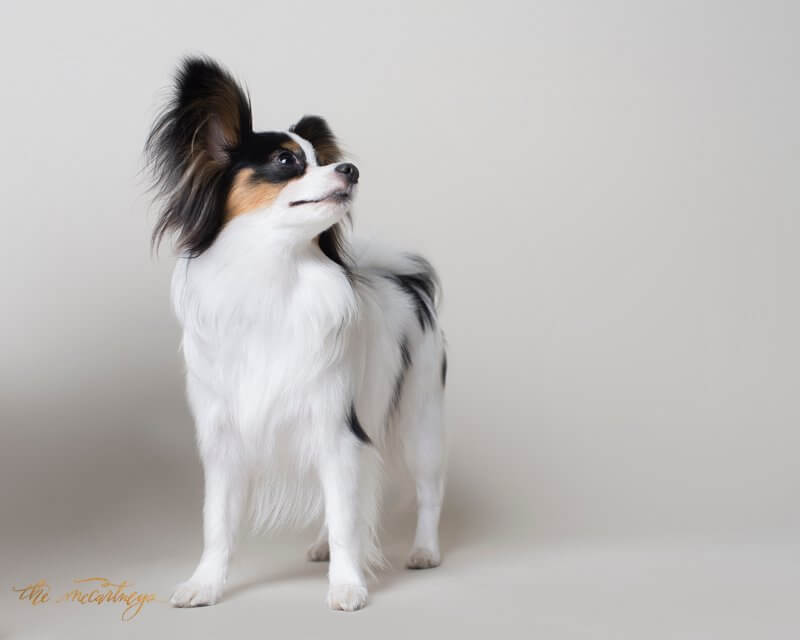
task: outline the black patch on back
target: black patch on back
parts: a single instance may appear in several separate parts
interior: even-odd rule
[[[443,388],[446,384],[447,370],[448,363],[447,362],[447,355],[444,351],[442,356],[441,371],[441,380]]]
[[[348,425],[351,431],[356,437],[360,441],[365,444],[371,444],[371,440],[362,427],[358,419],[353,402],[351,405],[347,418]]]
[[[401,399],[405,379],[407,372],[410,367],[412,362],[409,347],[409,342],[407,337],[403,336],[400,346],[401,359],[400,368],[396,376],[390,409],[390,415],[397,410]]]
[[[435,321],[435,313],[434,298],[438,285],[436,274],[428,261],[419,256],[412,256],[412,261],[419,269],[410,273],[400,273],[390,272],[383,275],[391,280],[409,297],[413,304],[416,316],[423,331],[428,328],[433,328]]]

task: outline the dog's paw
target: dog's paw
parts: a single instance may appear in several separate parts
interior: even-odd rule
[[[308,560],[314,562],[321,562],[328,561],[330,557],[328,540],[322,540],[314,543],[308,548],[307,555]]]
[[[440,562],[440,558],[439,554],[427,549],[421,548],[415,548],[410,553],[405,566],[409,569],[427,569],[439,566]]]
[[[222,585],[215,583],[211,583],[193,580],[189,580],[176,586],[170,600],[171,604],[176,607],[187,607],[208,606],[216,604],[219,600],[222,594]]]
[[[327,602],[329,607],[334,610],[349,611],[355,611],[362,608],[366,605],[368,592],[365,587],[358,585],[341,584],[339,585],[331,585],[329,589]]]

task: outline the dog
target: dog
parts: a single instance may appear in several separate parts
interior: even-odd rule
[[[181,326],[188,403],[194,420],[205,482],[203,518],[204,550],[192,576],[176,587],[170,601],[177,607],[213,605],[221,598],[238,529],[246,519],[258,530],[285,525],[305,525],[321,518],[325,524],[307,554],[311,561],[329,560],[328,606],[334,610],[357,611],[368,602],[366,576],[382,561],[376,531],[385,461],[391,457],[407,464],[416,488],[417,526],[407,568],[433,568],[440,564],[438,529],[444,488],[445,450],[443,398],[447,369],[446,343],[436,315],[442,289],[436,272],[426,259],[351,239],[351,207],[360,178],[358,167],[344,160],[337,140],[323,118],[306,115],[286,131],[254,132],[249,97],[228,71],[212,60],[198,57],[184,60],[177,71],[172,95],[153,125],[145,149],[161,208],[152,239],[156,248],[166,235],[173,238],[179,253],[172,278],[171,299]]]

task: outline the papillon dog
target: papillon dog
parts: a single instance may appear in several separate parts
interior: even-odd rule
[[[246,518],[257,529],[323,520],[322,529],[307,554],[310,561],[330,561],[327,603],[332,609],[350,611],[364,607],[368,596],[365,575],[382,560],[376,536],[384,463],[392,456],[406,464],[416,487],[417,527],[407,567],[420,570],[440,564],[438,529],[444,484],[445,440],[442,412],[447,363],[444,338],[436,316],[441,284],[430,263],[420,256],[383,249],[350,240],[351,207],[359,180],[359,168],[344,160],[336,139],[324,119],[307,115],[286,131],[254,132],[249,97],[228,72],[207,58],[190,58],[180,65],[170,100],[154,124],[145,148],[162,208],[153,236],[155,246],[166,236],[173,237],[180,253],[172,277],[171,298],[181,326],[188,402],[194,421],[205,481],[202,555],[192,577],[177,586],[170,600],[177,607],[212,605],[221,598],[239,525]]]

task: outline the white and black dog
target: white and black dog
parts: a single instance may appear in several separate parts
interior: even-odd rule
[[[172,280],[172,301],[182,327],[188,401],[194,418],[205,478],[204,549],[196,571],[171,595],[174,606],[212,605],[221,598],[239,522],[248,515],[255,528],[308,523],[324,512],[324,526],[308,554],[311,560],[330,560],[328,602],[330,608],[349,611],[363,607],[368,599],[364,572],[381,557],[376,538],[383,460],[394,454],[405,461],[415,481],[418,511],[416,537],[406,566],[421,569],[439,565],[438,526],[443,495],[445,444],[442,411],[446,366],[444,338],[436,320],[440,283],[430,264],[419,256],[351,243],[347,238],[350,209],[359,177],[357,166],[343,161],[336,140],[323,118],[305,117],[287,131],[253,132],[249,99],[230,75],[210,59],[186,59],[177,73],[174,92],[148,138],[147,153],[163,203],[153,242],[174,233],[181,251]]]

